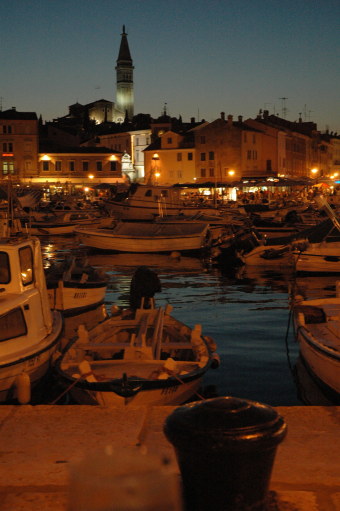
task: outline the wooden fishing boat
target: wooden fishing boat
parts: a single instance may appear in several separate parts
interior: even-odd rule
[[[75,257],[63,261],[60,265],[54,265],[46,271],[47,290],[51,309],[61,310],[64,315],[74,315],[97,307],[104,302],[108,281],[107,275]]]
[[[28,403],[31,398],[31,390],[42,378],[50,367],[51,359],[57,348],[60,340],[62,329],[62,317],[58,311],[51,312],[48,299],[40,243],[37,238],[21,236],[0,238],[0,401],[4,402],[15,399],[22,403]]]
[[[212,235],[208,223],[163,223],[141,222],[118,222],[113,228],[105,229],[96,229],[76,228],[75,232],[84,245],[98,249],[122,252],[147,253],[170,253],[174,251],[186,252],[191,251],[199,251],[210,246],[212,242]]]
[[[293,306],[293,313],[295,333],[300,349],[300,353],[309,370],[320,386],[329,394],[333,401],[340,403],[340,302],[339,283],[337,283],[337,297],[306,300],[301,300],[297,297]]]
[[[38,236],[65,235],[73,235],[74,231],[77,226],[102,227],[111,225],[113,219],[106,216],[100,216],[99,212],[95,211],[70,211],[60,214],[49,213],[39,220],[35,220],[29,217],[22,218],[22,224],[30,234]]]
[[[138,309],[134,312],[130,310],[115,310],[111,316],[90,330],[81,325],[78,330],[78,335],[67,345],[62,354],[55,362],[55,371],[58,379],[77,402],[91,404],[118,405],[173,405],[182,404],[197,393],[206,372],[217,365],[218,358],[215,352],[216,346],[210,338],[202,336],[201,326],[197,325],[192,329],[180,322],[171,315],[172,306],[162,308]]]

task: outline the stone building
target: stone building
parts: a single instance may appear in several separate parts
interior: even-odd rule
[[[10,176],[14,179],[27,177],[36,174],[38,165],[38,150],[39,140],[38,119],[36,113],[30,112],[18,112],[14,106],[11,110],[0,111],[0,136],[1,158],[0,169],[1,167],[1,179]]]

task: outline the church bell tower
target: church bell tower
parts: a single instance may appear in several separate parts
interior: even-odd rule
[[[126,114],[128,118],[131,121],[134,114],[134,101],[133,78],[133,72],[134,66],[133,66],[126,34],[125,29],[125,25],[123,25],[123,32],[121,35],[121,41],[116,68],[116,108],[124,113],[124,117]]]

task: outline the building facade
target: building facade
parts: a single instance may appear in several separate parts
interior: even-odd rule
[[[38,121],[36,113],[30,112],[19,112],[13,107],[12,109],[0,112],[0,136],[1,158],[0,166],[1,172],[1,178],[11,177],[17,179],[37,174],[38,160],[38,152],[39,138]]]
[[[122,153],[103,148],[67,148],[55,150],[52,148],[45,147],[39,154],[38,160],[38,175],[30,182],[41,183],[53,183],[57,182],[62,183],[69,183],[87,185],[103,183],[103,182],[112,184],[124,181],[121,170],[121,165]]]

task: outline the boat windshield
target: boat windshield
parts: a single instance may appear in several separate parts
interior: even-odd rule
[[[1,316],[0,317],[0,342],[4,341],[21,336],[26,335],[27,333],[27,328],[23,312],[21,308],[16,308]]]
[[[7,253],[5,252],[0,252],[0,284],[8,284],[10,281],[10,271],[9,258]]]
[[[27,246],[19,249],[20,266],[21,272],[21,277],[23,285],[30,285],[33,281],[33,254],[32,250],[30,246]]]

